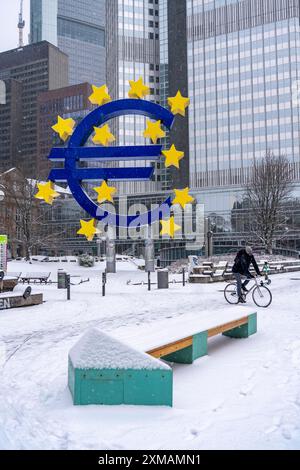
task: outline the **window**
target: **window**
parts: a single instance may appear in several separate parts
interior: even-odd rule
[[[105,30],[93,25],[88,25],[75,21],[68,19],[58,17],[58,35],[94,44],[105,46]]]

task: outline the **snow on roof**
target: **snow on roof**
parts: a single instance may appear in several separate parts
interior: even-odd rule
[[[126,369],[143,370],[153,370],[162,369],[167,370],[171,368],[160,360],[155,359],[143,352],[139,351],[124,343],[102,332],[96,328],[87,331],[74,347],[70,351],[69,356],[74,367],[78,369],[117,369],[122,370]]]

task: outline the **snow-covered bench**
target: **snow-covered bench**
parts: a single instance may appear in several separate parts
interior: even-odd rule
[[[232,338],[247,338],[257,332],[257,315],[250,309],[246,307],[241,308],[226,308],[218,312],[211,311],[203,312],[197,317],[188,315],[183,318],[176,318],[152,325],[147,325],[146,331],[135,330],[135,332],[117,331],[114,336],[109,336],[96,329],[89,330],[69,352],[68,384],[75,405],[157,405],[173,406],[173,370],[167,362],[174,363],[191,364],[194,360],[207,355],[208,339],[221,333]]]
[[[232,338],[247,338],[257,332],[257,313],[246,308],[235,308],[231,309],[224,309],[224,311],[212,312],[202,316],[196,321],[194,317],[192,322],[184,321],[175,322],[173,330],[171,322],[168,330],[157,334],[156,338],[151,346],[144,349],[148,354],[155,358],[161,358],[167,361],[177,363],[193,363],[193,361],[203,356],[207,355],[208,347],[208,339],[220,334]],[[147,332],[148,342],[151,335],[151,331]]]
[[[288,266],[284,267],[284,271],[288,273],[291,273],[300,271],[300,265],[296,266],[295,265],[293,266]]]
[[[7,310],[7,309],[23,307],[38,305],[43,303],[43,293],[32,293],[31,287],[26,287],[28,288],[17,286],[13,292],[0,293],[0,310]]]
[[[22,273],[20,272],[11,272],[7,273],[7,276],[12,278],[16,278],[19,279]]]
[[[207,354],[207,343],[208,339],[220,334],[233,338],[247,338],[257,332],[257,314],[253,308],[245,306],[226,307],[223,309],[216,310],[212,309],[205,311],[199,312],[199,316],[195,317],[195,314],[188,314],[178,317],[161,321],[152,325],[148,325],[145,334],[138,328],[134,334],[129,327],[116,332],[115,337],[120,340],[128,343],[133,347],[147,353],[156,358],[161,358],[166,359],[167,355],[170,362],[177,362],[174,358],[170,359],[169,354],[176,354],[175,359],[187,358],[195,360],[196,358]]]
[[[23,283],[35,283],[46,284],[50,281],[49,280],[51,274],[49,271],[48,273],[42,272],[35,272],[33,273],[22,273],[20,277],[20,279]]]
[[[207,284],[212,282],[212,278],[211,274],[190,274],[189,278],[189,282],[192,283],[198,283]]]
[[[224,280],[224,276],[223,278],[225,271],[224,267],[223,269],[216,269],[216,270],[212,275],[213,281],[215,282],[222,281]]]
[[[18,283],[18,281],[19,277],[8,274],[10,275],[4,275],[4,276],[0,282],[0,292],[8,292],[13,291],[13,290]]]

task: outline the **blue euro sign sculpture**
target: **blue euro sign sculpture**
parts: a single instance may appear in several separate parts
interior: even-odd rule
[[[140,226],[150,224],[160,219],[163,211],[172,207],[171,198],[167,199],[159,208],[144,214],[131,216],[110,213],[101,209],[89,196],[82,187],[82,183],[87,181],[92,182],[101,180],[128,181],[148,181],[152,179],[154,167],[93,168],[78,168],[78,162],[91,162],[132,161],[136,160],[147,161],[159,161],[162,150],[162,145],[111,147],[83,147],[94,131],[94,127],[99,127],[114,118],[129,115],[141,115],[156,120],[160,120],[165,127],[170,130],[173,124],[175,116],[166,109],[152,102],[134,99],[124,99],[111,102],[99,107],[86,116],[77,127],[69,141],[68,147],[62,148],[53,148],[49,156],[50,160],[54,162],[64,162],[66,167],[52,170],[48,179],[53,182],[62,183],[67,183],[77,203],[90,215],[97,220],[101,221],[105,220],[119,227],[130,227],[138,217]]]

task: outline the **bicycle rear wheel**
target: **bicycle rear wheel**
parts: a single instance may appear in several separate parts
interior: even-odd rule
[[[237,285],[236,283],[232,283],[227,285],[224,291],[224,294],[226,301],[230,304],[234,305],[238,304],[239,301],[237,293]]]
[[[272,294],[270,290],[267,287],[263,286],[258,286],[253,290],[252,297],[254,302],[258,307],[265,308],[269,307],[272,302]]]

